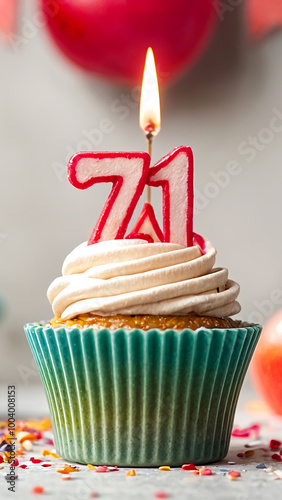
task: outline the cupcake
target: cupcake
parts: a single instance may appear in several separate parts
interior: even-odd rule
[[[37,364],[46,393],[52,420],[56,450],[65,459],[76,462],[125,466],[159,466],[165,464],[178,467],[184,463],[205,464],[223,459],[227,454],[237,400],[244,377],[261,331],[261,326],[247,324],[230,318],[241,310],[238,303],[239,285],[228,279],[228,269],[215,267],[216,250],[209,241],[205,241],[205,251],[195,240],[193,246],[187,247],[172,243],[151,242],[138,238],[103,241],[90,245],[82,243],[67,256],[63,265],[62,276],[54,280],[47,291],[55,317],[44,326],[34,322],[25,326],[26,335]]]

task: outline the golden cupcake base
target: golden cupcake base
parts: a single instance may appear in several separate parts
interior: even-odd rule
[[[49,322],[47,326],[54,328],[64,327],[67,328],[79,328],[83,329],[89,327],[96,329],[105,329],[114,330],[122,328],[125,329],[140,329],[146,331],[150,329],[158,329],[162,330],[171,329],[181,330],[186,329],[196,330],[201,327],[209,329],[214,328],[238,328],[241,322],[230,318],[225,318],[205,317],[196,315],[178,316],[136,315],[116,315],[103,317],[96,315],[85,314],[71,319],[65,320],[56,317]]]

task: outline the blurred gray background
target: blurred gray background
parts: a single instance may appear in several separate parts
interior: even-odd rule
[[[76,151],[81,149],[120,150],[138,150],[146,148],[144,136],[138,126],[138,104],[133,91],[87,75],[71,66],[55,49],[45,30],[36,27],[29,39],[16,50],[0,42],[1,73],[0,80],[0,145],[1,167],[0,202],[0,295],[5,304],[5,311],[1,323],[1,380],[18,383],[29,388],[40,382],[22,328],[25,323],[53,317],[46,295],[46,290],[51,281],[60,274],[63,259],[79,243],[88,239],[110,188],[104,185],[81,192],[71,187],[66,178],[67,159]],[[225,15],[209,48],[199,62],[175,84],[161,89],[162,129],[153,146],[153,160],[156,161],[180,144],[192,145],[195,157],[195,230],[211,240],[218,250],[217,265],[229,267],[231,278],[240,283],[242,311],[240,315],[245,320],[265,322],[274,311],[282,307],[282,268],[281,264],[282,236],[281,229],[282,187],[282,30],[271,34],[258,45],[251,45],[245,32],[243,5]],[[35,12],[33,2],[26,2],[20,16],[33,22]],[[153,189],[153,201],[157,215],[161,218],[161,198],[159,190]],[[129,102],[122,114],[113,110],[116,100],[125,100]],[[111,120],[111,132],[101,134],[101,119]],[[276,299],[281,289],[281,301]]]

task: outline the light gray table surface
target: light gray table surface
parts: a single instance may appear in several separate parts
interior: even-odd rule
[[[71,480],[63,481],[56,469],[64,465],[67,461],[61,459],[51,460],[52,466],[44,469],[40,464],[33,464],[28,460],[32,456],[43,459],[40,455],[42,448],[52,448],[41,443],[35,444],[33,451],[19,461],[29,466],[25,470],[17,468],[18,478],[17,482],[16,493],[8,492],[8,484],[4,477],[8,470],[8,465],[4,463],[4,468],[0,470],[0,498],[4,500],[14,498],[24,500],[30,498],[43,497],[64,500],[71,500],[91,498],[91,494],[96,493],[98,498],[107,500],[132,499],[154,499],[157,492],[165,492],[168,499],[189,500],[219,499],[217,500],[280,499],[282,494],[282,462],[277,462],[271,458],[272,452],[269,448],[269,439],[277,439],[282,441],[282,417],[275,416],[266,411],[250,411],[250,402],[257,398],[248,383],[246,383],[240,398],[234,424],[243,427],[256,423],[260,423],[261,428],[259,437],[260,443],[252,445],[254,437],[244,438],[232,438],[228,455],[222,462],[207,466],[214,472],[212,476],[197,476],[190,472],[184,471],[179,468],[173,468],[168,472],[160,471],[156,468],[136,469],[136,477],[127,477],[126,473],[129,469],[119,468],[119,471],[100,474],[91,470],[86,466],[78,465],[79,471],[71,474]],[[19,392],[18,412],[20,408],[21,417],[31,417],[48,415],[48,411],[42,390],[40,386],[21,388]],[[241,472],[241,478],[231,481],[227,475],[227,470],[235,470]],[[237,454],[250,449],[255,450],[254,455],[247,458],[238,458]],[[31,494],[31,490],[36,485],[44,486],[44,495]],[[262,463],[277,472],[278,476],[255,467]],[[251,442],[250,448],[245,446]],[[3,406],[0,411],[3,415]],[[48,459],[43,462],[48,464]],[[2,394],[5,388],[1,388]]]

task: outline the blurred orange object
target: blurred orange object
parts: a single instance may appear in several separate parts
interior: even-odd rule
[[[16,24],[16,17],[18,4],[18,0],[0,0],[0,32],[7,38],[13,35],[15,30]]]
[[[253,39],[259,39],[265,35],[269,32],[278,27],[282,27],[282,4],[281,0],[248,0],[247,5],[247,14],[249,29],[250,34]]]
[[[282,415],[282,310],[279,310],[267,323],[264,328],[253,358],[251,365],[251,375],[255,386],[259,393],[275,413]]]

